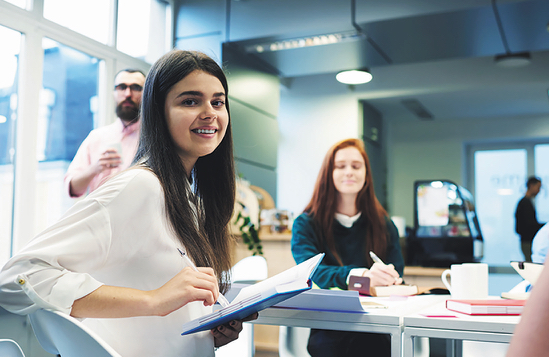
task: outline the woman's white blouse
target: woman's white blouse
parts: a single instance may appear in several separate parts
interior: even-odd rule
[[[83,200],[78,202],[55,224],[40,234],[6,264],[0,273],[0,305],[9,311],[20,314],[28,314],[41,307],[47,307],[70,313],[74,301],[92,292],[104,284],[146,290],[158,289],[186,266],[177,249],[185,250],[175,237],[165,212],[163,191],[157,177],[147,169],[135,168],[126,171],[114,177]],[[213,356],[213,337],[209,331],[181,337],[181,326],[186,322],[211,312],[211,307],[204,307],[201,302],[193,302],[164,317],[144,317],[109,319],[85,319],[84,323],[91,328],[124,357],[139,356]],[[25,278],[27,294],[18,282],[21,277]]]

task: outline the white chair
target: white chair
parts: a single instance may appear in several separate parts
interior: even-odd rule
[[[231,279],[233,283],[254,283],[266,279],[268,276],[268,271],[266,259],[261,256],[251,256],[243,259],[236,263],[231,270]],[[216,357],[251,357],[255,355],[255,350],[253,347],[254,336],[253,331],[253,325],[248,323],[244,323],[243,328],[238,339],[218,349],[215,353]]]
[[[307,345],[310,333],[310,328],[297,327],[283,326],[279,326],[279,356],[282,357],[310,357],[310,356],[307,350]]]
[[[92,331],[78,320],[70,316],[60,312],[41,309],[29,315],[32,327],[37,338],[42,347],[48,352],[56,355],[58,354],[64,357],[121,357],[117,352]]]
[[[0,356],[3,357],[25,357],[25,356],[19,345],[14,341],[9,339],[0,339]]]
[[[266,260],[263,256],[259,256],[250,256],[243,259],[236,263],[231,270],[231,277],[232,282],[237,283],[255,283],[262,280],[266,279],[268,276],[268,269]]]

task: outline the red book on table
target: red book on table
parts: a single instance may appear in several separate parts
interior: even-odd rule
[[[450,299],[446,301],[446,309],[470,315],[520,315],[526,300],[500,299],[477,300],[455,299]]]

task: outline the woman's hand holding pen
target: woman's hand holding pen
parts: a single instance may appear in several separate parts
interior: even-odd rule
[[[219,294],[218,281],[212,268],[199,267],[196,271],[189,267],[184,267],[179,273],[158,289],[150,291],[153,305],[154,315],[165,316],[187,304],[194,301],[203,301],[205,306],[211,306],[217,301]]]
[[[402,278],[400,278],[398,273],[395,269],[393,264],[386,265],[373,251],[368,252],[374,263],[370,269],[362,275],[370,277],[370,286],[380,286],[397,285],[402,284]]]
[[[374,263],[369,270],[365,271],[363,275],[369,277],[371,286],[377,286],[398,285],[402,283],[402,278],[400,278],[398,273],[392,264],[387,265],[380,263]]]

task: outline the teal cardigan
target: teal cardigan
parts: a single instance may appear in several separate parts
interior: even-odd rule
[[[334,256],[325,246],[321,246],[319,237],[315,228],[315,222],[307,213],[303,213],[294,220],[292,231],[291,249],[294,259],[298,264],[322,252],[327,253],[313,276],[313,282],[321,288],[329,288],[336,287],[346,290],[347,286],[346,279],[352,268],[370,268],[365,247],[365,238],[367,223],[363,215],[349,228],[342,226],[338,221],[334,220],[333,232],[336,248],[344,265],[340,266]],[[394,224],[390,219],[386,218],[388,237],[386,254],[383,256],[376,252],[387,264],[392,263],[401,277],[403,273],[404,263],[399,242],[398,232]]]

